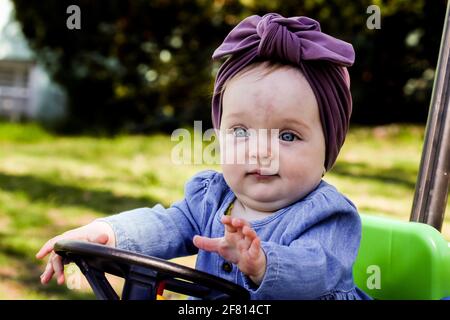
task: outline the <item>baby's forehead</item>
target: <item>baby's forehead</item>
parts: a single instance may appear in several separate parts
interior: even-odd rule
[[[297,68],[287,65],[268,65],[260,64],[252,68],[245,69],[228,83],[223,96],[223,115],[239,113],[249,116],[257,116],[257,113],[263,112],[269,114],[273,117],[291,115],[291,117],[299,117],[299,111],[308,108],[318,108],[314,94],[308,82]]]
[[[233,94],[249,95],[253,98],[263,97],[267,99],[273,98],[288,98],[302,94],[314,94],[308,82],[300,70],[295,66],[276,63],[269,63],[265,62],[263,63],[252,64],[238,73],[225,84],[225,95],[229,94],[231,90]]]
[[[251,64],[244,68],[226,82],[224,86],[227,87],[229,84],[240,80],[249,81],[261,80],[268,77],[272,80],[277,77],[290,78],[290,80],[295,80],[304,79],[303,74],[299,68],[293,65],[270,61],[264,61]]]

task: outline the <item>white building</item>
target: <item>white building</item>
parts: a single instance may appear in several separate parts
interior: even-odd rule
[[[22,33],[19,24],[13,20],[13,6],[9,0],[0,0],[0,117],[6,118],[12,121],[17,121],[23,119],[33,119],[45,121],[51,121],[63,117],[66,109],[66,97],[60,87],[53,83],[44,69],[39,66]]]

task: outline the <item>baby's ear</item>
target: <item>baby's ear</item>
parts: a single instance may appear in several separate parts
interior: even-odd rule
[[[350,89],[350,76],[348,71],[346,67],[342,67],[345,81],[348,88]]]

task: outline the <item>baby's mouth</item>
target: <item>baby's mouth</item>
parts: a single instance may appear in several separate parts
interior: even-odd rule
[[[259,180],[267,180],[272,179],[275,177],[280,176],[277,174],[264,174],[261,170],[257,169],[258,170],[254,170],[247,173],[246,175],[249,176],[253,177]]]

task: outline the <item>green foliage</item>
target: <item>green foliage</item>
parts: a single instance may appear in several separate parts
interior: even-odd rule
[[[70,132],[85,130],[108,134],[123,131],[163,130],[168,132],[199,119],[210,125],[210,100],[213,78],[217,65],[211,63],[211,55],[226,35],[240,20],[249,15],[276,11],[286,16],[307,15],[320,21],[323,31],[352,43],[356,51],[356,64],[350,69],[354,102],[353,121],[357,123],[383,123],[396,121],[425,122],[441,36],[446,0],[430,1],[366,1],[351,2],[340,0],[321,1],[271,0],[214,0],[183,0],[121,1],[115,0],[79,1],[53,0],[42,2],[14,0],[17,16],[30,43],[37,53],[40,60],[46,64],[55,80],[68,90],[70,104],[70,115],[61,127]],[[81,7],[81,30],[67,30],[66,25],[66,7],[75,3]],[[381,29],[369,30],[366,26],[367,6],[377,4],[381,9]]]

